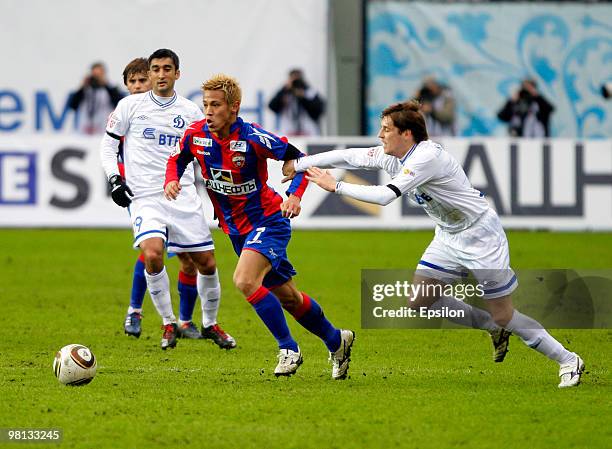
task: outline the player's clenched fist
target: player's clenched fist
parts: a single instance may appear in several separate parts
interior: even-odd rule
[[[124,180],[120,175],[114,175],[109,179],[109,183],[111,187],[111,195],[114,202],[118,205],[122,207],[128,207],[131,203],[131,198],[133,194],[131,190],[127,185]]]
[[[172,181],[165,185],[164,193],[167,200],[176,200],[181,189],[181,184],[177,181]]]

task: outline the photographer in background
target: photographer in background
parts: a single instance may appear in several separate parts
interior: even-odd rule
[[[277,118],[276,128],[280,134],[288,136],[312,136],[321,134],[319,123],[320,118],[324,112],[325,107],[325,103],[316,90],[310,87],[305,81],[302,70],[298,69],[294,69],[289,72],[289,76],[286,83],[275,95],[269,103],[269,108],[276,114]]]
[[[554,110],[554,106],[545,99],[538,91],[536,81],[531,79],[526,79],[522,81],[521,88],[508,100],[504,106],[498,113],[498,119],[509,124],[509,135],[515,137],[524,137],[533,138],[550,137],[550,132],[549,123],[551,114]]]
[[[106,77],[106,68],[102,62],[97,62],[91,65],[90,73],[85,78],[79,90],[73,93],[67,105],[79,115],[78,119],[79,129],[82,133],[90,135],[104,134],[108,117],[113,110],[124,95],[116,86],[111,86]]]
[[[434,77],[430,76],[424,79],[422,85],[415,95],[415,99],[417,99],[421,105],[421,111],[425,118],[428,131],[430,136],[434,137],[443,136],[451,136],[455,135],[455,100],[451,90],[449,87],[439,82]]]

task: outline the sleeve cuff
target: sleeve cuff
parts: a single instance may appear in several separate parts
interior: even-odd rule
[[[303,193],[304,192],[300,193],[296,192],[298,191],[292,192],[287,191],[285,192],[287,196],[292,195],[297,197],[300,198],[301,201]]]
[[[172,177],[168,177],[170,178],[166,178],[163,186],[164,188],[171,182],[175,181],[179,181],[179,179]]]
[[[300,158],[295,159],[294,166],[295,171],[297,172],[301,172],[306,171],[301,167],[300,162],[301,160],[302,162],[303,157],[298,157]]]

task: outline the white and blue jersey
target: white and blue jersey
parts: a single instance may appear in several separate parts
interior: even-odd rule
[[[510,294],[517,286],[516,277],[510,267],[507,240],[497,214],[492,210],[480,191],[473,188],[460,164],[437,143],[427,140],[414,145],[401,159],[385,154],[382,146],[331,151],[301,158],[296,163],[296,171],[303,171],[313,166],[322,167],[380,169],[385,170],[393,179],[388,185],[366,186],[337,182],[336,193],[364,201],[385,205],[403,195],[421,206],[436,224],[435,237],[419,261],[417,269],[426,271],[427,276],[446,281],[462,277],[467,269],[484,285],[484,298],[491,299]]]
[[[174,148],[190,124],[203,118],[203,113],[196,104],[175,93],[171,98],[158,97],[151,91],[123,98],[109,118],[106,130],[107,134],[118,139],[123,137],[123,160],[125,167],[125,178],[135,198],[162,193],[167,161]],[[118,173],[117,164],[117,145],[104,144],[110,140],[106,139],[102,146],[102,161],[106,174],[109,178]],[[181,180],[182,186],[194,184],[194,167],[190,164]]]
[[[459,163],[437,143],[427,140],[413,146],[402,159],[385,154],[382,146],[367,148],[353,148],[328,152],[302,158],[297,161],[296,170],[303,171],[313,166],[347,168],[382,169],[391,176],[392,180],[387,186],[360,186],[338,182],[336,193],[360,200],[380,204],[387,204],[401,195],[407,196],[411,201],[421,206],[438,227],[449,232],[457,232],[467,228],[479,218],[489,207],[481,192],[473,188]]]
[[[198,252],[212,250],[214,246],[204,213],[202,201],[197,192],[194,183],[194,173],[192,163],[186,168],[181,183],[183,187],[181,196],[175,201],[167,201],[163,194],[164,180],[167,160],[190,123],[201,119],[203,114],[196,104],[176,94],[168,98],[161,98],[151,91],[132,95],[121,100],[109,118],[105,135],[101,145],[102,164],[108,178],[118,174],[117,159],[119,140],[123,140],[123,158],[125,173],[124,177],[134,196],[129,208],[134,236],[133,247],[138,247],[145,239],[160,238],[166,242],[168,252]]]

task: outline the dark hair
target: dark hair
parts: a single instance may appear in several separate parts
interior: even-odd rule
[[[533,86],[533,88],[536,88],[537,90],[537,80],[533,78],[525,78],[523,81],[523,83],[527,83]]]
[[[289,73],[289,76],[294,77],[303,78],[303,72],[302,70],[298,68],[293,68],[295,69],[291,69]]]
[[[100,67],[103,69],[105,69],[105,64],[101,61],[97,61],[91,64],[93,65],[90,66],[90,70],[94,70],[95,68]]]
[[[150,55],[147,61],[149,68],[153,59],[171,58],[174,64],[176,70],[179,70],[179,58],[176,53],[169,49],[158,49]]]
[[[381,118],[390,117],[394,125],[402,132],[407,130],[411,131],[414,141],[417,143],[429,139],[424,116],[420,111],[420,103],[414,99],[409,101],[393,104],[384,109],[381,114]]]
[[[142,73],[147,75],[148,69],[148,63],[147,59],[140,57],[142,58],[137,58],[131,61],[125,68],[123,72],[123,80],[125,85],[127,85],[127,81],[129,77],[133,74]]]

